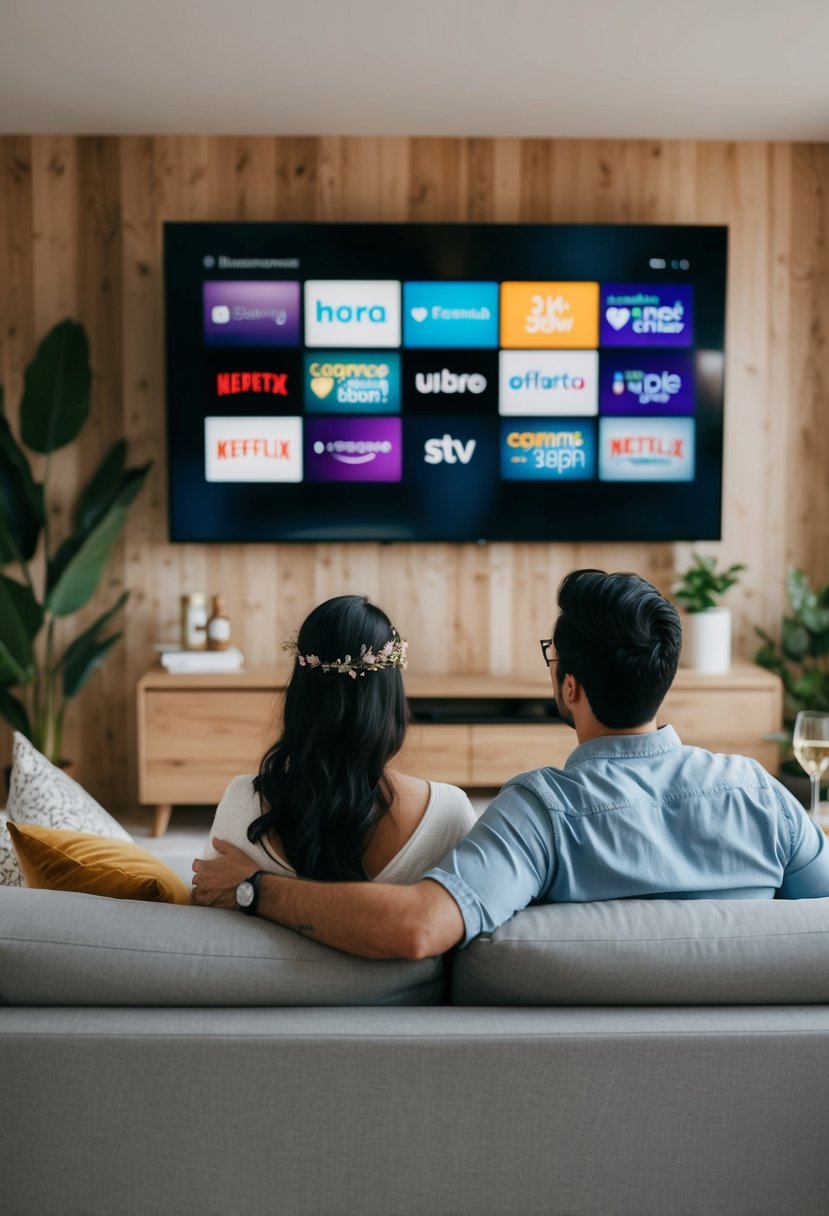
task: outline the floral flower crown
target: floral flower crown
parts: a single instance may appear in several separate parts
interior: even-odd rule
[[[367,672],[373,672],[393,667],[403,669],[407,668],[407,656],[408,644],[393,628],[392,638],[375,652],[370,646],[362,645],[359,654],[353,657],[347,653],[343,660],[324,661],[314,654],[304,655],[300,653],[296,637],[289,638],[283,645],[283,649],[292,655],[300,666],[319,669],[324,672],[333,671],[347,675],[351,678],[364,677]]]

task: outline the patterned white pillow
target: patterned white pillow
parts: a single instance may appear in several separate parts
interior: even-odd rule
[[[6,825],[7,816],[5,812],[0,812],[0,886],[20,886],[24,885],[22,873]]]
[[[16,823],[66,829],[116,838],[130,843],[134,840],[111,815],[76,782],[51,763],[19,732],[14,733],[13,763],[7,808],[8,818]]]

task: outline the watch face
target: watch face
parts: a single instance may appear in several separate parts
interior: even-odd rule
[[[244,908],[250,907],[254,901],[255,891],[254,886],[248,881],[243,881],[236,887],[236,901],[238,906]]]

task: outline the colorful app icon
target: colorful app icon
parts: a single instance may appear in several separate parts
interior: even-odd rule
[[[685,482],[693,480],[695,469],[695,424],[691,418],[666,419],[654,418],[601,418],[600,423],[599,446],[599,478],[606,481],[674,481]]]
[[[204,281],[203,286],[203,310],[204,340],[207,347],[276,346],[297,346],[300,338],[300,286],[298,282],[278,281]]]
[[[663,353],[648,351],[639,353],[603,351],[600,361],[600,407],[602,414],[627,415],[680,415],[693,413],[695,404],[693,358],[691,352],[671,351]]]
[[[305,436],[305,457],[306,477],[308,481],[399,482],[402,475],[402,425],[400,417],[345,417],[307,418]]]
[[[405,350],[403,354],[404,404],[407,413],[428,414],[465,414],[496,413],[498,400],[498,353],[496,349],[471,351],[441,349],[437,350]]]
[[[579,418],[544,420],[534,417],[505,420],[501,421],[501,477],[505,480],[585,480],[595,477],[596,457],[596,422]]]
[[[518,416],[524,414],[590,416],[598,413],[598,353],[594,350],[560,352],[556,351],[525,352],[509,350],[500,353],[500,382],[499,413],[504,416]]]
[[[302,421],[299,417],[220,417],[210,416],[205,419],[205,479],[209,482],[300,482],[303,476]]]
[[[597,347],[598,341],[599,284],[595,282],[505,282],[501,284],[501,347],[521,349],[549,348],[578,349]]]
[[[307,347],[395,348],[400,346],[400,282],[389,280],[308,280],[304,288],[305,314],[305,343]]]
[[[693,345],[693,286],[686,284],[603,284],[601,308],[601,345],[632,347],[687,347]]]
[[[363,353],[326,351],[305,354],[305,408],[310,413],[398,413],[401,406],[400,357],[397,353]]]
[[[289,393],[289,373],[285,371],[236,371],[215,373],[215,392],[217,397],[224,397],[250,394],[283,397],[287,397]]]
[[[404,346],[416,348],[494,348],[498,346],[498,284],[494,282],[433,282],[405,282],[403,286],[404,310]]]

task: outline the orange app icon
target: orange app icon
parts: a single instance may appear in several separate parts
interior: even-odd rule
[[[501,284],[501,322],[500,345],[507,348],[589,348],[598,346],[599,320],[599,284],[595,282],[505,282]]]

